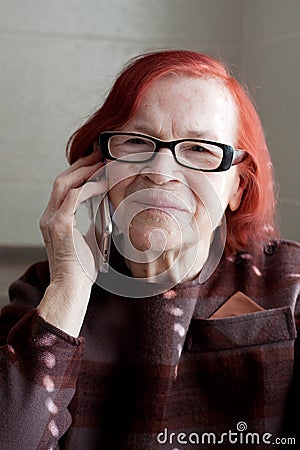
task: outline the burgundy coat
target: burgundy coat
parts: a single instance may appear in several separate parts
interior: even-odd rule
[[[299,322],[299,244],[282,241],[273,243],[256,253],[243,253],[234,258],[223,258],[212,276],[204,284],[199,284],[198,278],[191,282],[180,284],[171,290],[153,297],[130,299],[107,293],[95,283],[80,338],[74,338],[45,322],[35,310],[49,282],[48,261],[35,264],[10,287],[11,303],[3,308],[0,318],[0,450],[62,449],[71,450],[136,450],[212,448],[215,441],[217,448],[263,448],[279,437],[297,437],[299,425],[293,407],[299,405],[300,359],[296,328]],[[237,291],[241,291],[265,309],[260,311],[228,318],[207,319]]]

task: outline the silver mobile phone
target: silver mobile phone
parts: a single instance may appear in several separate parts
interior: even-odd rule
[[[95,219],[95,229],[96,237],[98,245],[100,252],[100,259],[99,268],[100,272],[108,272],[109,266],[110,247],[111,241],[112,227],[112,223],[107,194],[101,201],[99,206],[96,212]]]

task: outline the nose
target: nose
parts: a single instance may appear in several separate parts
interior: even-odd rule
[[[141,170],[140,174],[145,177],[146,177],[156,184],[161,185],[178,178],[177,174],[179,166],[174,157],[170,149],[162,148],[156,154],[153,160],[148,162],[146,166]]]

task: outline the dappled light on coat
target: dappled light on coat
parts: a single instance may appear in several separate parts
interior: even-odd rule
[[[174,326],[174,331],[178,333],[180,337],[183,337],[185,333],[185,330],[183,326],[179,323],[175,323]]]
[[[53,437],[58,437],[59,435],[59,431],[57,426],[54,420],[52,419],[49,423],[48,428],[51,433]]]
[[[47,408],[50,413],[54,415],[58,413],[58,408],[57,406],[53,401],[51,397],[49,397],[47,398],[45,403]]]
[[[261,271],[259,270],[257,266],[253,265],[252,266],[251,265],[252,269],[257,276],[261,277],[262,275]]]
[[[48,368],[53,369],[56,363],[56,360],[55,355],[50,352],[46,351],[41,355],[42,362],[43,361]]]
[[[180,358],[182,351],[183,348],[181,344],[179,344],[177,345],[178,357]]]
[[[163,293],[163,298],[170,299],[176,298],[176,292],[173,290],[169,290]]]
[[[168,312],[173,315],[178,317],[183,315],[183,310],[181,308],[173,306],[171,306],[167,308]]]
[[[54,391],[55,388],[54,383],[52,379],[49,375],[45,375],[43,379],[43,384],[46,389],[49,393]]]

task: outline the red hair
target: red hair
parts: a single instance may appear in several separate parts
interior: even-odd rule
[[[145,54],[133,59],[125,68],[116,80],[102,107],[88,119],[86,123],[71,136],[67,145],[67,153],[68,159],[71,164],[81,157],[87,155],[93,151],[93,145],[97,140],[100,133],[104,131],[120,129],[133,117],[145,92],[158,78],[171,73],[181,74],[190,77],[202,77],[220,79],[232,95],[237,106],[239,114],[238,133],[236,147],[247,151],[251,157],[246,158],[240,165],[240,174],[244,189],[242,201],[239,208],[233,212],[227,208],[226,215],[227,224],[226,253],[242,251],[253,245],[264,245],[270,240],[278,237],[274,219],[275,211],[275,204],[273,168],[259,116],[246,90],[230,73],[224,64],[207,55],[191,51],[181,50],[169,50]]]

